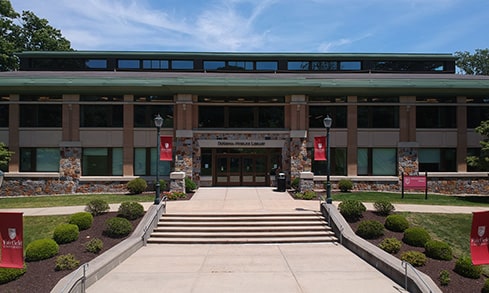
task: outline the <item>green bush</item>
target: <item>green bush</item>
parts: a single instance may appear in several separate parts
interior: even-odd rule
[[[480,266],[476,266],[472,264],[471,258],[468,256],[461,256],[456,262],[454,270],[455,272],[464,277],[465,277],[473,279],[479,279],[481,275],[482,269]]]
[[[94,216],[100,215],[106,213],[110,210],[110,208],[109,204],[105,201],[101,199],[94,199],[88,203],[85,209],[85,211],[89,212],[90,213]]]
[[[387,216],[391,214],[395,209],[395,207],[388,201],[383,200],[379,200],[379,201],[374,202],[373,206],[377,212],[378,213],[383,216]]]
[[[434,259],[443,260],[451,260],[453,257],[452,250],[448,243],[440,241],[435,240],[431,240],[425,243],[425,254],[429,257]]]
[[[298,190],[299,188],[300,181],[300,177],[296,177],[292,180],[291,185],[291,186],[294,190]]]
[[[113,238],[121,238],[126,236],[130,234],[132,230],[132,224],[127,219],[118,217],[114,217],[107,220],[105,224],[105,230],[102,232],[107,236]]]
[[[486,279],[483,286],[481,290],[481,293],[489,293],[489,279]]]
[[[100,252],[103,248],[103,242],[101,239],[95,238],[93,239],[92,239],[86,243],[85,244],[85,248],[87,252],[93,253],[95,254]]]
[[[410,250],[412,251],[407,251],[401,254],[401,260],[405,261],[409,263],[413,266],[415,267],[419,267],[425,265],[427,259],[426,255],[418,251],[416,251]]]
[[[25,255],[25,260],[28,262],[34,261],[38,261],[50,258],[58,254],[59,250],[59,245],[52,239],[47,238],[35,240],[28,244],[26,248]]]
[[[188,193],[193,192],[196,188],[197,190],[197,184],[189,177],[185,177],[185,191]]]
[[[0,284],[4,284],[15,280],[19,278],[21,276],[26,272],[26,267],[24,263],[24,268],[20,269],[12,268],[0,268]]]
[[[298,192],[295,195],[295,196],[297,199],[308,200],[317,199],[317,197],[316,192],[312,191],[305,191],[304,193]]]
[[[409,223],[407,219],[404,216],[395,214],[387,216],[384,224],[385,228],[391,231],[398,232],[404,232],[408,227],[409,229]]]
[[[56,271],[67,270],[72,270],[78,267],[80,263],[80,261],[76,259],[74,255],[70,253],[71,254],[62,255],[57,257],[55,263],[55,269]]]
[[[53,233],[53,239],[59,244],[63,244],[72,242],[78,239],[79,235],[79,229],[77,225],[73,224],[59,224],[55,229]]]
[[[366,209],[365,205],[361,202],[357,200],[346,200],[341,202],[338,206],[338,208],[340,212],[347,221],[354,221],[352,222],[359,220],[362,216]]]
[[[72,214],[69,219],[68,223],[77,225],[80,231],[90,228],[93,222],[93,216],[91,213],[87,212],[77,212],[79,213]]]
[[[140,178],[136,178],[134,179],[133,179],[127,183],[127,188],[131,194],[140,194],[146,190],[147,188],[147,183],[144,179]]]
[[[439,277],[440,284],[441,286],[445,286],[449,285],[450,281],[451,281],[450,276],[450,274],[448,270],[442,270],[441,272],[440,270]],[[489,291],[487,292],[488,293],[489,293]]]
[[[375,239],[380,237],[380,236],[384,235],[384,226],[379,222],[375,220],[367,220],[360,222],[360,223],[357,229],[356,234],[361,237],[365,239]]]
[[[129,220],[134,220],[139,218],[143,216],[144,214],[144,208],[140,203],[136,202],[122,202],[119,207],[117,216],[118,215],[120,217],[125,218]]]
[[[382,240],[382,241],[378,246],[385,251],[391,254],[395,254],[399,252],[402,245],[402,242],[396,238],[386,238]]]
[[[403,242],[410,245],[418,247],[424,247],[426,243],[430,240],[431,240],[431,236],[429,234],[424,228],[420,227],[413,227],[409,228],[404,231]]]
[[[167,182],[163,179],[159,179],[160,186],[160,190],[166,190],[167,188]],[[156,190],[156,184],[154,185],[155,187]]]
[[[339,188],[341,192],[348,192],[353,189],[353,184],[351,180],[347,179],[341,179],[338,184],[338,188]]]

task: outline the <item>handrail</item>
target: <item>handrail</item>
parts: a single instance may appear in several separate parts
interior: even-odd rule
[[[86,271],[89,265],[89,263],[84,263],[83,265],[78,268],[72,276],[72,277],[62,289],[61,292],[67,292],[71,292],[73,288],[77,285],[80,280],[81,282],[81,292],[85,292],[85,285],[86,275]],[[73,281],[79,270],[80,270],[83,269],[83,275],[75,281]],[[72,284],[68,291],[65,291],[65,290],[69,284]]]
[[[401,265],[405,270],[405,290],[409,289],[408,288],[408,268],[409,266],[416,275],[422,282],[426,287],[429,291],[430,293],[433,292],[432,288],[425,282],[423,278],[419,275],[417,270],[409,263],[405,261],[402,261]]]
[[[164,196],[161,198],[160,205],[158,208],[158,209],[149,223],[149,224],[144,227],[143,232],[141,238],[142,239],[144,244],[146,244],[146,236],[147,232],[153,225],[156,219],[160,214],[159,212],[162,208],[166,208],[166,206],[168,198],[167,196]],[[163,201],[163,204],[161,204],[161,201]]]

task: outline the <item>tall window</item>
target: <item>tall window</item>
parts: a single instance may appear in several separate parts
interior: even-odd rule
[[[335,128],[347,128],[347,106],[309,106],[309,128],[324,128],[323,119],[328,115],[331,117],[333,122],[332,127]]]
[[[3,102],[7,102],[11,99],[10,98],[8,94],[0,94],[0,127],[8,127],[9,125],[9,105],[6,103],[1,103]]]
[[[347,175],[347,168],[346,155],[347,151],[346,148],[330,148],[330,154],[331,158],[330,165],[331,175]],[[318,161],[314,160],[314,149],[310,148],[308,151],[312,159],[312,172],[316,175],[327,175],[327,161]]]
[[[82,102],[80,106],[80,127],[123,127],[123,108],[122,104],[114,105],[114,103],[122,102],[122,96],[80,96],[80,102]],[[90,102],[88,103],[82,103],[84,102]]]
[[[122,148],[84,148],[82,158],[82,174],[85,176],[119,176],[123,175],[123,152]]]
[[[467,97],[467,128],[475,128],[480,125],[482,121],[486,121],[489,120],[489,97]]]
[[[395,105],[388,105],[391,104],[396,104],[400,101],[398,97],[381,97],[374,96],[372,97],[359,97],[358,100],[359,105],[358,108],[358,113],[357,128],[399,128],[399,106]]]
[[[59,172],[60,162],[60,152],[59,148],[20,148],[20,172]]]
[[[449,105],[451,104],[455,104],[457,98],[453,97],[416,97],[417,104],[416,109],[416,128],[457,128],[456,111],[456,105]]]
[[[19,123],[20,127],[62,127],[62,105],[55,102],[60,102],[63,98],[59,95],[22,95],[20,97],[21,105],[20,103]]]
[[[199,127],[202,128],[284,128],[284,106],[199,106]]]
[[[397,150],[394,148],[358,148],[357,152],[358,158],[357,167],[357,171],[358,175],[389,176],[393,176],[397,175]]]
[[[152,176],[156,175],[156,167],[157,155],[156,148],[134,148],[134,174],[138,176]],[[169,176],[171,169],[171,161],[158,161],[158,167],[159,175],[165,176]]]
[[[431,172],[457,172],[456,157],[456,148],[428,148],[426,149],[418,149],[419,171],[424,172],[426,171]]]
[[[173,105],[134,105],[134,127],[155,127],[154,122],[154,118],[158,113],[164,119],[162,127],[165,128],[169,128],[173,127]]]

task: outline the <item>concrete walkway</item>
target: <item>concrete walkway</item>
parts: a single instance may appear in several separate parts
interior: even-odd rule
[[[253,245],[173,245],[151,244],[140,249],[89,288],[87,292],[191,292],[282,292],[356,292],[403,292],[402,288],[340,244],[323,244]],[[288,194],[277,192],[272,188],[213,188],[199,188],[190,201],[170,201],[167,205],[167,213],[232,213],[291,212],[299,210],[319,210],[319,201],[293,200]],[[401,211],[448,213],[470,213],[474,211],[489,210],[489,208],[405,205],[395,204],[396,210]],[[1,211],[23,211],[25,216],[38,215],[70,214],[79,211],[83,211],[84,207],[59,207],[61,208],[19,209],[0,210]],[[117,205],[112,205],[111,210],[117,210]],[[366,204],[367,208],[372,209],[372,204]],[[153,203],[144,203],[146,208]]]

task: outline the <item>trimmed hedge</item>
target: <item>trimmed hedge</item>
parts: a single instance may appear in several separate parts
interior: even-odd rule
[[[91,227],[93,220],[94,219],[92,214],[88,212],[77,212],[79,213],[72,214],[69,219],[68,223],[77,225],[80,231],[85,230]]]
[[[429,257],[434,259],[443,260],[451,260],[453,257],[452,250],[448,243],[440,241],[434,240],[429,240],[425,245],[425,254]]]
[[[94,216],[100,215],[106,213],[110,210],[110,206],[109,205],[105,200],[99,199],[94,199],[88,203],[85,209],[86,211],[90,213]]]
[[[406,243],[407,244],[418,247],[424,247],[426,243],[430,240],[431,240],[431,236],[429,234],[424,228],[418,227],[411,227],[413,228],[409,228],[404,231],[404,235],[402,241]]]
[[[408,227],[409,229],[409,223],[408,221],[404,216],[395,214],[394,215],[390,215],[386,217],[384,225],[386,229],[396,232],[404,232]]]
[[[481,266],[476,266],[472,264],[472,262],[471,257],[467,256],[463,256],[457,260],[455,266],[454,271],[460,275],[464,277],[470,278],[473,279],[479,279],[481,275],[482,271],[482,270]]]
[[[365,205],[361,202],[357,200],[346,200],[341,202],[338,206],[338,208],[343,217],[348,221],[352,222],[357,221],[363,216],[363,212],[367,211]]]
[[[132,225],[130,221],[124,218],[116,217],[108,219],[105,223],[106,227],[103,233],[109,237],[114,238],[121,238],[126,236],[130,234],[132,230]]]
[[[419,267],[425,265],[427,259],[426,255],[418,251],[410,250],[412,251],[407,251],[401,254],[401,260],[405,261],[409,263],[415,267]]]
[[[79,235],[79,229],[77,225],[73,224],[59,224],[55,229],[53,233],[53,238],[56,243],[60,244],[64,244],[72,242],[78,239]]]
[[[383,200],[379,200],[379,201],[374,202],[373,206],[377,212],[378,213],[383,216],[387,216],[392,213],[395,209],[395,207],[388,201]]]
[[[134,220],[139,218],[143,216],[144,214],[144,208],[140,203],[136,202],[122,202],[118,210],[118,217],[126,218],[126,219],[130,220]]]
[[[140,194],[146,190],[147,188],[147,181],[141,178],[136,178],[134,179],[133,179],[127,183],[127,188],[131,194]]]
[[[379,222],[375,220],[368,220],[360,222],[360,223],[357,229],[356,234],[361,237],[365,239],[375,239],[380,237],[384,235],[384,226]]]
[[[25,253],[25,260],[28,262],[34,261],[38,261],[50,258],[58,254],[59,250],[59,245],[52,239],[47,238],[35,240],[28,244]]]
[[[381,241],[378,246],[383,250],[391,254],[395,254],[399,252],[402,246],[402,242],[396,238],[392,237],[394,238],[386,238]]]
[[[55,263],[55,269],[56,271],[67,270],[72,270],[78,267],[80,263],[80,262],[74,255],[70,253],[71,254],[62,255],[57,257]]]
[[[4,284],[15,280],[19,278],[21,276],[26,272],[26,266],[24,263],[24,268],[20,269],[12,268],[0,268],[0,284]]]

